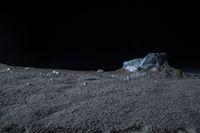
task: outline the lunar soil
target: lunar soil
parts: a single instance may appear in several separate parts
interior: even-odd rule
[[[121,70],[107,72],[101,71],[80,71],[62,70],[40,69],[25,67],[12,67],[1,64],[0,67],[0,132],[3,133],[75,133],[200,133],[200,78],[187,75],[183,76],[178,72],[171,69],[167,72],[153,72],[143,75],[133,76],[128,72]]]

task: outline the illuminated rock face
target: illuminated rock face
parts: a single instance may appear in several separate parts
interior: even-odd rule
[[[134,73],[139,72],[153,71],[157,71],[162,70],[164,65],[168,64],[168,61],[166,53],[149,53],[146,57],[142,58],[134,59],[129,61],[125,61],[123,64],[123,68],[126,70]]]

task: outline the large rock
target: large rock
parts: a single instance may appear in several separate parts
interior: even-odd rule
[[[168,61],[166,53],[149,53],[146,57],[142,58],[134,59],[129,61],[125,61],[123,64],[123,68],[126,70],[134,73],[139,72],[154,71],[158,71],[163,69],[166,64],[167,66],[168,62]]]

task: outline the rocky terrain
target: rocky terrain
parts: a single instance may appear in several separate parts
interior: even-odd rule
[[[195,133],[200,132],[200,79],[188,77],[172,78],[167,74],[169,76],[162,76],[166,74],[157,72],[157,74],[153,73],[146,75],[141,75],[137,77],[131,77],[129,73],[121,70],[111,72],[95,71],[76,71],[60,70],[42,69],[15,67],[10,67],[5,65],[1,65],[0,74],[0,132],[26,133],[31,132],[38,132],[42,133],[51,132],[89,132],[110,133],[143,132],[182,132]]]
[[[114,71],[106,72],[102,70],[94,71],[79,71],[63,70],[41,69],[26,67],[13,67],[1,64],[0,67],[0,132],[3,133],[74,133],[160,133],[200,133],[200,79],[196,76],[190,76],[182,72],[167,65],[162,71],[148,71],[144,74],[140,74],[136,75],[122,69]]]

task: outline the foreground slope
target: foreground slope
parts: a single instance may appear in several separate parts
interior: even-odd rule
[[[200,79],[192,77],[179,78],[175,78],[168,76],[161,76],[164,74],[157,73],[146,75],[142,75],[138,77],[130,77],[128,73],[121,70],[117,71],[109,72],[81,71],[58,70],[15,67],[10,67],[2,64],[0,67],[0,132],[20,132],[24,133],[31,132],[90,132],[108,133],[149,132],[181,132],[195,133],[200,132]]]

